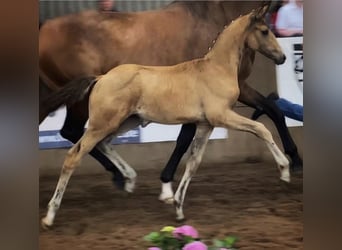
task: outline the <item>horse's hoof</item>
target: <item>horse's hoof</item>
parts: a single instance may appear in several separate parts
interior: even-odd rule
[[[120,190],[124,190],[125,188],[125,181],[124,179],[119,177],[119,178],[115,176],[113,176],[112,181],[115,186]]]
[[[290,183],[290,174],[288,173],[282,173],[280,178],[281,180],[287,182],[285,183]]]
[[[291,163],[290,168],[291,172],[295,172],[297,173],[303,171],[303,163],[302,159],[298,156],[296,156],[291,159]]]
[[[135,187],[136,179],[136,178],[129,179],[127,178],[125,182],[124,190],[129,193],[133,193]]]
[[[176,222],[181,223],[185,222],[186,220],[186,218],[184,217],[177,217],[176,220]]]
[[[289,176],[287,177],[282,177],[280,178],[281,180],[287,182],[285,183],[290,183],[290,177]]]
[[[288,165],[285,167],[280,166],[280,178],[281,180],[286,182],[289,183],[290,181],[290,173]]]
[[[303,165],[301,164],[291,164],[290,167],[291,172],[296,173],[301,173],[303,170]]]
[[[169,197],[165,198],[161,196],[159,198],[160,201],[166,204],[170,205],[174,204],[174,198],[173,197]]]
[[[44,230],[48,230],[51,229],[52,225],[52,223],[46,220],[48,219],[45,217],[42,219],[41,220],[41,225]]]

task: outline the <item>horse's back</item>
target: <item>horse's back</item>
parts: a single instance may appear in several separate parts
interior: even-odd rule
[[[164,63],[159,59],[162,57],[168,58],[167,56],[163,56],[161,51],[159,56],[151,56],[151,51],[160,45],[160,40],[173,45],[168,49],[177,51],[177,45],[170,40],[176,38],[170,37],[170,34],[177,34],[177,32],[171,32],[164,27],[168,27],[176,30],[182,27],[182,21],[175,16],[184,15],[180,12],[172,8],[155,11],[148,11],[133,13],[103,13],[96,11],[86,11],[79,13],[56,18],[46,22],[40,31],[39,38],[39,62],[41,71],[53,82],[58,85],[63,85],[72,79],[81,75],[94,75],[102,74],[114,67],[122,63],[155,64],[172,64],[174,60],[172,58]],[[171,19],[177,20],[170,24]]]

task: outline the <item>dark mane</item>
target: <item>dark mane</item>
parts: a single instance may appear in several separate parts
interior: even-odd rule
[[[209,2],[211,1],[173,1],[173,2],[168,5],[168,6],[177,5],[181,6],[188,10],[192,15],[200,18],[205,19],[208,17],[208,9],[210,4]]]

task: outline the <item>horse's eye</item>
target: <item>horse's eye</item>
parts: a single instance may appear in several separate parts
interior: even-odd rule
[[[262,30],[261,33],[266,36],[267,34],[268,36],[268,29],[264,30]]]

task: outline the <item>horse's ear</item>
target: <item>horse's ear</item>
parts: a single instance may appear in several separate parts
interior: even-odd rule
[[[270,7],[270,6],[276,2],[278,2],[273,0],[269,0],[267,1],[262,1],[262,6],[268,6],[269,9]]]
[[[261,7],[260,7],[258,12],[257,15],[257,19],[263,19],[268,11],[270,6],[269,5],[265,5]]]
[[[265,15],[269,12],[271,5],[271,1],[267,1],[265,5],[263,7],[262,12],[262,16],[265,17]]]
[[[252,20],[253,21],[260,20],[264,18],[266,14],[269,10],[271,2],[272,1],[264,1],[263,5],[257,9],[255,11],[254,9],[251,16]]]
[[[258,9],[255,9],[257,10],[253,10],[251,13],[250,18],[250,25],[251,25],[257,21],[258,19]]]

